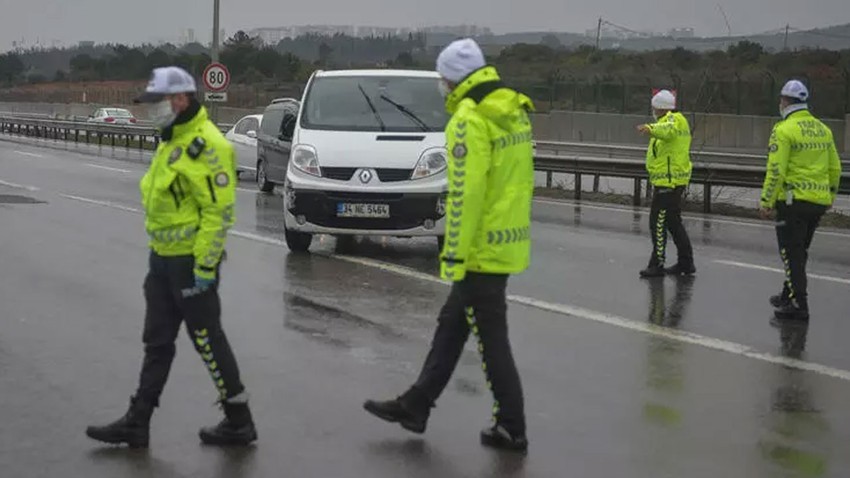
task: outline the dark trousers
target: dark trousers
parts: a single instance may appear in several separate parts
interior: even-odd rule
[[[652,236],[653,251],[649,266],[661,266],[665,264],[667,244],[667,236],[668,230],[677,248],[678,258],[678,263],[684,266],[693,265],[693,249],[687,232],[683,224],[681,215],[683,196],[686,187],[679,187],[673,188],[655,188],[652,203],[650,217],[650,228]]]
[[[826,206],[800,201],[795,201],[791,206],[779,201],[776,206],[776,227],[777,237],[780,254],[786,273],[782,294],[783,298],[792,299],[802,309],[808,310],[807,293],[807,281],[806,268],[808,257],[808,251],[821,219],[827,210]]]
[[[494,417],[497,423],[503,426],[512,434],[525,435],[524,403],[522,387],[511,350],[508,333],[506,291],[509,276],[469,273],[464,281],[454,284],[449,296],[439,315],[438,324],[431,348],[419,377],[412,389],[422,395],[429,406],[436,401],[447,385],[456,367],[471,330],[478,340],[478,349],[482,356],[484,373],[494,396]]]
[[[222,400],[232,398],[244,391],[236,361],[221,325],[221,310],[217,284],[200,294],[184,297],[184,291],[194,288],[193,256],[163,257],[151,252],[149,263],[149,271],[144,284],[144,293],[146,301],[146,311],[143,338],[145,353],[136,397],[154,405],[158,405],[160,396],[166,383],[176,351],[175,343],[181,324],[185,319],[187,331],[194,346],[203,359]]]

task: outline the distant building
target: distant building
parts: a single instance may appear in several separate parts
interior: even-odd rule
[[[340,25],[301,25],[297,26],[288,26],[256,28],[246,33],[253,37],[259,37],[265,44],[276,45],[282,40],[311,34],[324,36],[345,35],[359,38],[393,36],[403,38],[420,33],[450,35],[458,37],[475,36],[489,36],[493,34],[489,28],[472,25],[440,26],[432,26],[420,29],[391,27]]]
[[[492,35],[492,29],[485,27],[480,27],[476,25],[456,25],[452,26],[431,26],[423,28],[420,30],[428,34],[450,34],[459,37],[488,36]]]
[[[642,32],[634,31],[603,25],[600,32],[600,38],[610,40],[625,40],[641,38],[647,38],[657,36],[656,34],[649,32]],[[597,35],[597,29],[589,29],[585,31],[585,36],[589,38],[595,38]]]
[[[676,39],[685,38],[695,38],[695,32],[694,28],[686,27],[681,28],[676,28],[669,30],[668,35],[669,36]]]
[[[194,42],[195,40],[194,30],[190,28],[181,31],[178,38],[177,45],[185,45]]]
[[[302,26],[294,27],[295,32],[295,36],[301,36],[310,34],[327,36],[331,36],[339,34],[354,36],[355,34],[355,27],[350,25],[346,26],[332,25],[308,25]]]
[[[366,38],[367,37],[401,36],[401,32],[399,28],[385,27],[373,27],[361,26],[356,28],[356,36]]]
[[[266,45],[276,45],[285,38],[292,38],[295,36],[293,27],[273,27],[269,28],[261,28],[253,29],[247,33],[252,37],[259,37]]]

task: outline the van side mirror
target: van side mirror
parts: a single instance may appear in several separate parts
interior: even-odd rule
[[[246,135],[248,138],[255,139],[258,137],[257,132],[253,130],[246,132]]]

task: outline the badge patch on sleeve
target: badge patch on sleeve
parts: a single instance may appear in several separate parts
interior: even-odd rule
[[[176,147],[171,153],[169,157],[169,164],[173,164],[175,162],[180,158],[182,154],[182,150],[180,147]]]
[[[467,154],[467,146],[463,143],[457,143],[452,150],[452,156],[457,159],[464,158]]]
[[[229,183],[229,177],[227,173],[225,172],[218,172],[220,173],[216,174],[214,180],[216,185],[220,187],[226,187]]]
[[[769,145],[769,152],[772,153],[774,153],[778,151],[778,145],[774,143]]]

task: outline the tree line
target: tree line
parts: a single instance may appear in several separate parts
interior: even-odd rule
[[[424,36],[412,34],[404,38],[392,36],[357,38],[344,35],[325,36],[311,35],[284,39],[276,45],[266,45],[259,39],[240,31],[224,42],[219,58],[229,68],[236,83],[250,83],[267,80],[296,81],[304,78],[317,68],[386,65],[411,67],[416,65],[413,57],[424,50]],[[51,81],[73,81],[139,80],[147,78],[152,68],[164,65],[178,65],[198,76],[210,61],[209,49],[197,43],[192,43],[179,48],[170,44],[157,46],[145,45],[134,47],[110,44],[63,49],[33,50],[0,54],[0,86]]]

